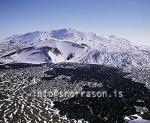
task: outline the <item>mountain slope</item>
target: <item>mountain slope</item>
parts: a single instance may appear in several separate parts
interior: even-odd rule
[[[4,59],[8,59],[13,61],[13,62],[30,63],[38,64],[41,63],[48,63],[52,62],[54,63],[67,61],[67,60],[69,61],[77,58],[87,51],[87,49],[86,47],[75,43],[64,41],[51,40],[47,40],[47,41],[40,42],[34,46],[20,49],[16,51],[3,56],[1,57]]]
[[[0,45],[0,55],[1,57],[0,62],[4,62],[9,60],[9,62],[13,62],[36,63],[38,64],[43,63],[47,63],[51,62],[55,63],[64,62],[79,62],[99,64],[112,65],[111,66],[127,68],[137,67],[141,67],[150,66],[150,49],[149,47],[137,46],[125,39],[119,38],[114,37],[116,36],[110,36],[106,37],[97,35],[97,34],[86,32],[82,32],[71,29],[62,29],[58,30],[54,30],[45,32],[39,31],[23,34],[25,35],[17,35],[9,37],[5,39],[4,40],[2,45]],[[5,57],[8,56],[10,57]]]

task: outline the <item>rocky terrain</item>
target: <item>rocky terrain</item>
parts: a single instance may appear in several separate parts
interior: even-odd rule
[[[126,123],[143,122],[148,123],[150,119],[150,47],[146,46],[138,46],[127,40],[122,38],[118,38],[114,36],[101,36],[95,33],[83,32],[72,29],[59,29],[61,30],[39,31],[18,35],[11,36],[2,40],[0,43],[0,123]]]
[[[45,64],[41,65],[21,64],[9,64],[0,66],[0,122],[5,123],[19,123],[23,122],[36,123],[76,123],[77,121],[80,123],[88,122],[91,123],[113,123],[115,122],[120,123],[133,121],[136,117],[131,115],[137,114],[144,119],[150,120],[148,115],[150,108],[150,104],[149,100],[150,96],[150,90],[142,83],[135,82],[132,80],[125,77],[129,74],[124,73],[121,69],[116,69],[116,68],[97,65],[78,64],[66,63],[62,63],[60,64]],[[88,92],[100,92],[107,91],[107,93],[100,93],[92,98]],[[56,95],[52,95],[52,92],[57,92]],[[144,116],[139,114],[143,114],[144,112]]]

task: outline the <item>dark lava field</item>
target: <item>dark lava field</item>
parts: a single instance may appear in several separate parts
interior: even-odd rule
[[[150,90],[145,84],[144,80],[139,82],[134,79],[127,77],[130,73],[126,73],[122,70],[116,68],[99,65],[89,64],[65,63],[59,64],[44,64],[40,65],[26,64],[12,64],[0,65],[0,123],[77,123],[75,122],[82,123],[125,123],[125,117],[129,117],[132,115],[137,114],[150,121],[149,113],[150,109]],[[57,95],[56,95],[52,92],[57,92]]]

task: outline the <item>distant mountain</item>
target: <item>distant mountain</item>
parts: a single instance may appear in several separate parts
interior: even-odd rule
[[[133,67],[145,67],[150,66],[150,47],[146,46],[137,46],[129,41],[125,39],[119,38],[114,37],[116,36],[100,36],[94,33],[84,32],[79,31],[72,29],[61,29],[59,30],[54,30],[43,32],[45,31],[39,31],[28,33],[21,35],[15,35],[7,38],[2,41],[4,42],[0,44],[0,62],[5,63],[15,62],[18,63],[34,63],[38,64],[45,63],[50,63],[69,62],[86,63],[99,64],[108,65],[116,67],[127,68],[129,69]]]

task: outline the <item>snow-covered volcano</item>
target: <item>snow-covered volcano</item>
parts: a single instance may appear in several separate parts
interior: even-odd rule
[[[54,30],[43,32],[45,31],[39,31],[28,33],[21,35],[15,35],[4,39],[0,46],[0,62],[13,62],[30,63],[34,63],[38,64],[43,63],[47,63],[54,62],[52,63],[67,62],[78,62],[85,63],[100,64],[109,65],[117,67],[123,67],[127,68],[136,67],[141,67],[150,66],[150,49],[149,47],[137,46],[129,41],[125,39],[119,38],[114,37],[116,36],[100,36],[94,33],[84,32],[79,31],[72,29],[61,29],[59,30]]]

